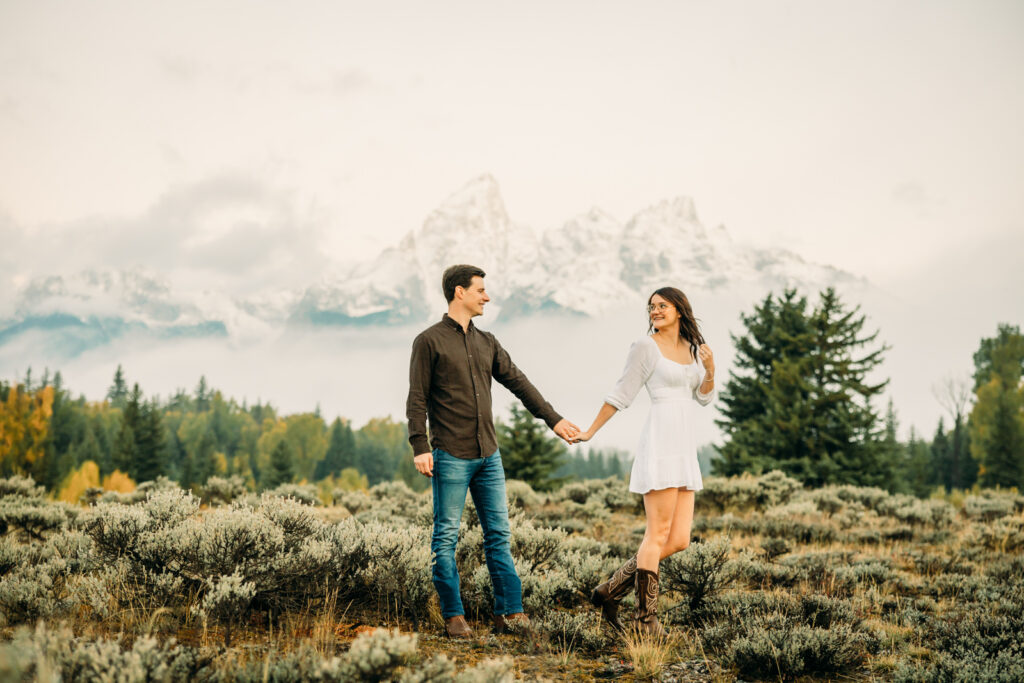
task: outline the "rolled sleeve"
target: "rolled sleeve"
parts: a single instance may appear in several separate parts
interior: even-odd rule
[[[643,386],[647,383],[654,371],[656,363],[660,354],[653,339],[646,337],[633,343],[629,351],[623,373],[613,389],[605,398],[605,402],[619,410],[623,410],[629,407]]]

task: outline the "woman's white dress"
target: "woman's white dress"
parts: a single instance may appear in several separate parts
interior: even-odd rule
[[[653,338],[646,335],[631,346],[623,374],[605,401],[621,411],[630,406],[642,386],[646,386],[651,400],[651,409],[643,429],[632,468],[629,490],[635,493],[645,493],[652,490],[682,487],[695,491],[703,489],[693,427],[693,412],[697,405],[708,406],[715,397],[715,389],[706,395],[699,392],[706,373],[698,358],[686,366],[664,357]]]

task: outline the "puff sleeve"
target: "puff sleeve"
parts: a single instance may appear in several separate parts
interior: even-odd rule
[[[623,373],[613,389],[605,398],[605,402],[620,410],[627,409],[653,373],[660,354],[655,341],[648,336],[633,343],[629,351]]]

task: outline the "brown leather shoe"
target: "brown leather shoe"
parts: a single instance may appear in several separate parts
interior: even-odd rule
[[[458,615],[445,620],[445,625],[446,635],[451,638],[458,638],[463,639],[472,637],[472,631],[465,619],[463,615]]]
[[[530,631],[531,621],[525,613],[520,612],[507,615],[494,615],[494,632],[499,634],[510,633],[520,633]]]

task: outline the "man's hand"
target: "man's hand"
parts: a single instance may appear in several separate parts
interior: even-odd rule
[[[561,438],[570,444],[574,443],[578,435],[581,431],[579,427],[563,418],[553,427],[553,431]]]
[[[414,463],[417,471],[426,476],[432,477],[433,461],[432,452],[427,452],[414,456]]]

